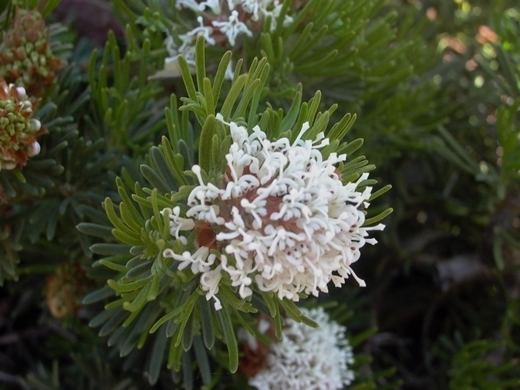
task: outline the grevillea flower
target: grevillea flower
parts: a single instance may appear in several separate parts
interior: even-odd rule
[[[33,113],[32,104],[27,95],[23,87],[17,87],[12,84],[8,84],[4,81],[0,79],[0,170],[10,170],[24,166],[29,158],[38,154],[40,150],[40,146],[36,139],[42,134],[40,122],[32,117]]]
[[[330,281],[339,288],[351,275],[364,287],[365,282],[358,278],[350,266],[360,258],[360,250],[366,243],[375,244],[376,240],[368,237],[370,230],[382,230],[385,226],[364,227],[365,217],[364,208],[368,207],[372,188],[368,186],[361,189],[361,183],[369,177],[366,172],[355,182],[342,183],[338,167],[348,156],[334,153],[324,156],[320,150],[330,143],[321,132],[314,141],[302,139],[310,126],[306,122],[294,142],[284,137],[271,142],[257,125],[250,134],[246,128],[233,122],[226,123],[219,114],[218,119],[229,126],[233,143],[225,157],[227,164],[223,180],[213,183],[204,181],[200,167],[196,165],[191,168],[200,183],[188,195],[188,207],[183,217],[180,207],[162,210],[170,216],[172,236],[188,248],[181,254],[168,249],[162,255],[178,260],[180,270],[190,267],[193,274],[200,274],[200,283],[208,300],[214,298],[217,310],[221,307],[217,295],[223,277],[236,289],[242,299],[251,296],[254,288],[263,292],[275,292],[280,299],[299,300],[301,294],[318,296],[319,292],[327,292]],[[189,242],[187,235],[191,233],[196,238]]]
[[[351,384],[354,379],[354,373],[351,368],[354,361],[352,349],[345,335],[346,328],[331,320],[322,308],[309,310],[305,309],[301,310],[306,316],[314,320],[320,327],[312,328],[302,323],[291,320],[286,320],[286,325],[282,333],[282,340],[271,345],[263,367],[256,375],[249,380],[250,385],[260,390],[292,389],[301,390],[325,389],[330,390],[341,389]]]
[[[261,23],[269,17],[271,21],[271,28],[275,29],[284,2],[280,0],[208,0],[204,1],[190,0],[178,0],[176,4],[180,10],[189,10],[196,15],[192,20],[197,22],[189,30],[180,25],[175,31],[169,31],[165,43],[168,54],[166,65],[176,62],[179,56],[183,55],[189,64],[194,64],[195,52],[195,41],[199,35],[203,36],[207,44],[212,46],[219,45],[231,48],[236,46],[239,38],[243,36],[250,36],[261,29]],[[283,23],[290,23],[291,17],[286,15]]]
[[[42,96],[55,80],[57,70],[61,67],[62,63],[51,51],[49,43],[48,30],[42,17],[37,11],[18,9],[11,29],[7,30],[0,48],[0,75],[6,82],[24,86],[32,98]]]

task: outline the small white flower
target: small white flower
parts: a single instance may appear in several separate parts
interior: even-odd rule
[[[34,141],[28,148],[28,155],[29,157],[33,157],[39,154],[41,150],[41,148],[40,144],[36,141]]]
[[[297,390],[316,390],[323,389],[332,390],[341,389],[351,384],[355,378],[352,368],[354,361],[352,349],[345,335],[346,328],[331,320],[322,308],[309,310],[303,309],[304,314],[319,324],[319,328],[313,328],[293,320],[288,320],[282,334],[282,340],[272,345],[266,359],[266,365],[257,375],[250,379],[250,385],[260,390],[292,389]]]
[[[177,0],[176,4],[177,8],[188,8],[194,11],[200,11],[204,10],[204,5],[200,3],[196,0]]]
[[[226,274],[242,299],[251,296],[254,287],[261,291],[276,293],[280,299],[298,301],[302,293],[317,296],[322,292],[326,293],[330,282],[339,287],[351,276],[362,286],[366,285],[354,272],[350,266],[360,258],[360,249],[366,244],[375,244],[376,240],[368,237],[370,230],[383,230],[384,224],[364,228],[365,216],[363,209],[368,207],[372,188],[357,189],[369,176],[364,173],[357,182],[342,183],[337,165],[346,160],[346,155],[330,154],[326,159],[319,150],[330,142],[320,133],[314,141],[302,139],[310,125],[304,124],[296,140],[292,142],[286,138],[270,141],[257,125],[249,136],[247,129],[235,123],[228,123],[233,141],[226,156],[227,165],[224,183],[220,186],[204,182],[198,165],[191,168],[200,182],[188,196],[186,218],[180,216],[178,207],[170,212],[172,236],[186,246],[188,240],[180,233],[193,230],[198,223],[206,226],[205,234],[211,236],[210,249],[199,239],[194,253],[186,252],[180,255],[168,250],[163,255],[181,261],[180,269],[190,266],[192,271],[204,275],[210,271],[212,276],[201,285],[208,299],[216,298],[216,272]],[[217,114],[218,119],[223,121],[222,116]]]
[[[191,30],[184,34],[180,34],[179,37],[182,43],[178,46],[170,33],[168,33],[164,43],[169,56],[165,60],[166,64],[177,63],[180,55],[184,56],[189,65],[195,66],[195,43],[198,36],[202,36],[209,45],[215,45],[215,41],[213,37],[213,28],[209,26],[205,26],[201,15],[197,19],[199,26]]]
[[[186,237],[180,235],[180,231],[189,231],[194,229],[195,225],[193,220],[180,217],[180,209],[178,206],[172,209],[164,209],[160,212],[163,214],[168,213],[170,220],[170,234],[178,240],[180,240],[185,246],[187,243]]]
[[[231,46],[235,46],[236,38],[242,33],[252,37],[252,33],[249,29],[246,24],[242,22],[239,18],[239,13],[235,10],[233,10],[227,21],[213,21],[212,24],[215,28],[219,29],[223,34],[225,34]]]
[[[212,297],[215,301],[214,306],[216,310],[220,310],[222,307],[220,301],[216,296],[219,290],[219,284],[221,277],[221,267],[219,266],[211,271],[204,273],[201,278],[201,285],[204,291],[207,291],[206,296],[207,300],[212,299]]]
[[[233,80],[235,72],[231,60],[226,69],[225,74],[224,76],[226,80]]]
[[[192,10],[196,12],[201,12],[206,10],[206,8],[210,9],[212,12],[217,14],[221,12],[220,4],[220,0],[207,0],[202,2],[195,0],[177,0],[176,4],[177,8],[187,8]]]

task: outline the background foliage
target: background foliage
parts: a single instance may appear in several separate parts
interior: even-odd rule
[[[349,112],[358,115],[347,139],[377,165],[377,180],[393,187],[374,211],[384,211],[390,204],[394,211],[377,246],[365,250],[356,270],[367,280],[367,289],[343,288],[311,304],[325,305],[334,318],[348,327],[356,356],[356,389],[519,389],[520,341],[520,116],[520,11],[515,1],[455,0],[444,1],[414,0],[308,0],[291,28],[263,32],[229,55],[233,60],[243,57],[242,71],[256,72],[258,101],[268,97],[274,107],[281,107],[289,116],[302,101],[322,112],[339,103],[328,115],[333,124]],[[172,147],[160,138],[165,135],[176,141],[173,147],[190,164],[194,158],[192,133],[187,131],[188,110],[194,118],[201,115],[200,101],[181,79],[165,80],[148,77],[162,68],[164,57],[164,29],[176,18],[171,1],[141,0],[102,2],[49,1],[43,5],[30,0],[2,3],[2,26],[8,28],[15,5],[40,8],[50,25],[52,49],[67,63],[36,113],[49,132],[42,140],[42,152],[19,174],[0,172],[0,186],[7,201],[0,206],[0,388],[54,389],[87,388],[141,389],[149,387],[170,388],[172,381],[185,387],[229,388],[246,386],[243,376],[228,373],[225,320],[215,327],[218,347],[211,357],[202,352],[211,338],[180,334],[171,365],[181,369],[174,372],[161,363],[168,358],[163,341],[176,332],[174,325],[162,327],[153,336],[145,332],[157,318],[156,307],[145,308],[131,326],[120,326],[124,318],[116,312],[121,302],[102,310],[112,292],[104,284],[121,270],[118,245],[110,241],[111,229],[100,204],[107,196],[118,202],[125,199],[125,191],[138,191],[147,202],[162,200],[141,187],[163,188],[165,179],[152,175],[161,169],[161,154]],[[55,292],[55,284],[80,306],[58,319],[52,310],[64,298]],[[207,75],[214,76],[225,47],[206,49]],[[72,263],[82,277],[64,278],[62,268]],[[253,62],[253,58],[265,56],[267,63]],[[142,271],[136,259],[134,275]],[[269,78],[261,72],[269,67]],[[92,292],[79,304],[86,291]]]

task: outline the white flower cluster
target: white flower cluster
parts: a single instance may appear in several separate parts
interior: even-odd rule
[[[351,384],[354,379],[354,373],[351,368],[354,361],[352,349],[345,335],[346,328],[330,320],[329,316],[321,308],[309,310],[301,310],[304,314],[319,324],[319,328],[313,328],[293,320],[288,320],[283,332],[281,341],[272,345],[267,356],[265,367],[248,382],[259,390],[283,390],[287,389],[302,390],[314,390],[325,389],[330,390],[341,389]]]
[[[310,126],[306,122],[293,143],[285,137],[271,142],[257,125],[249,136],[247,128],[231,122],[229,126],[233,142],[226,156],[227,166],[222,188],[202,180],[200,167],[195,165],[192,169],[200,181],[188,197],[187,219],[181,216],[179,207],[163,210],[171,215],[171,235],[186,245],[187,240],[183,232],[195,231],[197,246],[195,251],[178,254],[169,249],[164,251],[164,256],[180,261],[179,269],[191,267],[192,273],[201,274],[201,285],[208,300],[214,298],[218,309],[220,304],[216,295],[221,278],[225,273],[242,298],[251,296],[253,283],[260,291],[276,293],[280,299],[298,301],[301,293],[318,296],[319,292],[328,292],[328,285],[331,281],[339,288],[351,274],[362,287],[365,283],[356,276],[350,266],[360,258],[360,250],[366,243],[375,244],[376,240],[368,237],[370,230],[383,230],[384,224],[364,228],[365,214],[362,209],[368,207],[372,188],[366,186],[361,192],[357,188],[369,175],[364,173],[356,182],[342,183],[337,164],[346,160],[346,155],[330,154],[325,160],[320,150],[330,142],[321,132],[314,141],[301,139]],[[225,123],[219,114],[218,119]]]
[[[188,9],[196,13],[197,25],[183,33],[175,33],[169,32],[165,42],[169,57],[166,60],[166,65],[177,62],[178,56],[183,55],[189,64],[195,64],[195,41],[199,35],[203,36],[207,44],[213,46],[219,44],[234,47],[240,35],[252,36],[254,31],[259,28],[259,23],[269,17],[271,18],[271,26],[273,30],[276,26],[276,22],[282,9],[283,1],[279,0],[208,0],[204,1],[196,0],[178,0],[176,4],[179,9]],[[291,18],[286,16],[283,23],[290,23]]]

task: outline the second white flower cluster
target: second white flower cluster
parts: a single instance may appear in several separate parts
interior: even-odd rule
[[[167,63],[175,63],[180,55],[184,56],[189,64],[194,65],[195,61],[195,41],[199,35],[203,36],[207,45],[214,46],[219,45],[229,48],[234,48],[240,35],[252,36],[254,32],[261,29],[261,23],[269,17],[271,21],[271,29],[275,28],[283,6],[281,0],[208,0],[204,1],[190,0],[179,0],[175,3],[180,10],[191,10],[195,15],[192,26],[186,29],[184,24],[173,31],[168,31],[165,43],[168,54]],[[284,24],[289,23],[292,19],[286,15],[284,19]]]

